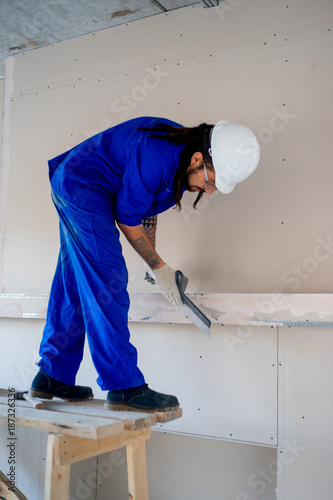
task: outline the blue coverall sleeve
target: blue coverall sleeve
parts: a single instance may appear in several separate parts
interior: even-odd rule
[[[117,221],[129,226],[135,226],[140,225],[144,216],[149,210],[153,203],[158,190],[167,184],[169,178],[172,173],[166,155],[156,147],[147,146],[145,143],[139,143],[133,147],[129,156],[128,164],[124,173],[122,180],[122,185],[118,193],[116,206],[115,217]]]

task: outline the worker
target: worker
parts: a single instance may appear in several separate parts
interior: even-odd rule
[[[150,412],[176,409],[180,406],[177,397],[157,392],[149,387],[137,364],[137,350],[131,343],[128,325],[129,297],[127,292],[128,274],[119,239],[119,229],[149,267],[160,290],[174,305],[181,305],[181,300],[175,278],[175,271],[157,254],[153,243],[156,226],[156,215],[174,206],[181,210],[181,199],[185,190],[197,192],[194,208],[204,194],[210,195],[217,189],[223,193],[229,193],[255,170],[259,160],[259,145],[253,133],[246,126],[220,121],[215,126],[202,124],[196,127],[186,127],[164,118],[139,117],[117,125],[94,136],[48,162],[52,199],[59,216],[60,240],[60,252],[50,294],[46,322],[40,347],[39,371],[34,378],[29,393],[33,396],[51,399],[56,397],[71,401],[86,400],[93,398],[92,388],[74,384],[82,358],[86,333],[92,359],[98,375],[97,382],[102,390],[108,391],[104,407],[117,410],[130,409]]]

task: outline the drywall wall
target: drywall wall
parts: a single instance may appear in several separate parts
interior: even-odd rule
[[[183,212],[169,211],[160,217],[158,247],[163,257],[172,265],[182,269],[190,278],[189,290],[212,292],[270,292],[277,289],[287,292],[330,292],[326,277],[332,271],[331,246],[331,202],[330,189],[332,172],[327,163],[331,155],[330,85],[332,33],[329,28],[331,5],[326,2],[299,2],[295,0],[291,3],[260,1],[256,3],[241,2],[229,12],[197,6],[187,8],[184,17],[177,11],[106,30],[18,55],[7,63],[16,79],[10,97],[10,117],[4,125],[10,136],[11,162],[9,196],[5,257],[5,285],[7,291],[47,292],[57,255],[57,221],[49,196],[46,160],[100,130],[128,118],[145,114],[166,116],[190,125],[203,121],[214,122],[221,118],[246,124],[258,135],[262,152],[260,165],[255,173],[229,196],[216,195],[204,200],[196,212],[191,209],[193,195],[185,196]],[[131,289],[145,290],[139,259],[124,245],[131,276]]]
[[[2,291],[4,286],[3,273],[4,264],[3,261],[4,239],[4,228],[5,226],[7,198],[4,195],[4,191],[3,191],[5,179],[3,174],[5,170],[1,167],[2,163],[1,161],[2,155],[1,153],[2,149],[2,136],[3,114],[4,90],[4,79],[0,79],[0,208],[1,212],[0,229],[0,291]]]
[[[191,84],[192,99],[197,100],[197,92],[204,87],[205,76],[210,70],[217,81],[220,77],[219,70],[236,58],[242,66],[250,55],[257,61],[257,50],[263,50],[260,37],[251,30],[243,35],[241,52],[233,36],[220,32],[221,20],[214,9],[206,11],[200,6],[119,27],[9,58],[7,62],[6,82],[12,82],[6,92],[8,111],[3,125],[10,152],[7,224],[4,256],[5,270],[5,293],[48,291],[58,253],[57,217],[50,199],[46,162],[48,158],[94,132],[91,128],[96,122],[106,124],[105,105],[107,101],[113,112],[107,124],[139,114],[177,115],[173,117],[183,122],[202,121],[205,113],[211,114],[210,122],[219,119],[210,98],[197,103],[207,109],[195,110],[187,103],[183,111],[175,98],[174,91],[179,79],[184,79],[184,86],[180,93],[183,99],[188,98],[186,88]],[[251,393],[241,378],[234,377],[234,392],[227,384],[225,397],[239,394],[237,407],[228,404],[223,427],[217,415],[208,413],[207,394],[202,401],[205,407],[197,410],[198,400],[186,417],[172,427],[175,431],[230,438],[271,445],[276,444],[277,343],[276,334],[264,329],[253,333],[251,341],[254,356],[265,349],[263,339],[267,339],[267,357],[264,368],[259,369],[261,359],[258,355],[251,385],[254,389],[252,396],[257,402],[247,422],[235,420],[234,413],[242,414],[248,406],[247,396]],[[172,210],[164,215],[158,231],[162,252],[171,265],[182,268],[191,277],[207,287],[219,276],[216,286],[223,281],[219,252],[214,252],[210,273],[202,272],[208,261],[209,255],[192,260],[194,254],[203,251],[198,246],[204,230],[210,233],[211,248],[220,248],[222,244],[222,232],[214,230],[221,219],[222,207],[218,205],[219,198],[215,196],[209,205],[202,211],[193,228],[189,222],[189,208],[185,199],[183,215]],[[171,370],[167,365],[163,376],[154,375],[153,369],[145,368],[148,380],[155,380],[161,390],[172,391],[162,380],[173,380],[177,388],[181,365],[192,359],[192,384],[215,385],[223,393],[220,382],[206,371],[206,379],[201,380],[196,371],[195,360],[200,364],[200,354],[207,346],[203,339],[182,334],[176,350],[164,329],[160,328],[159,346],[162,342],[178,356],[178,367]],[[204,356],[208,365],[213,366],[209,357],[221,351],[222,358],[215,361],[215,365],[245,366],[250,359],[248,352],[238,349],[228,362],[222,359],[231,355],[222,336],[215,336],[208,346],[209,356]],[[143,263],[125,241],[124,250],[130,270],[130,289],[151,290],[151,286],[143,283]],[[184,21],[189,17],[196,28],[203,24],[207,36],[203,48],[193,37],[191,29]],[[147,352],[152,368],[155,349],[145,347],[151,344],[146,337],[154,331],[154,327],[145,336],[141,357]],[[235,241],[229,241],[230,252],[240,249],[243,261],[248,250]],[[178,387],[184,400],[193,400],[192,392],[186,396],[186,377],[183,388]],[[209,414],[209,426],[203,427],[203,417],[198,418],[198,411]],[[126,95],[130,95],[136,102],[123,110]],[[191,73],[199,66],[203,69],[192,83]],[[177,233],[184,223],[187,228],[182,239]],[[240,225],[243,217],[243,209],[238,207],[238,220]],[[257,421],[258,404],[261,409],[262,421]],[[260,381],[263,377],[261,369],[265,369],[265,387]],[[111,52],[109,48],[117,43],[119,50]],[[136,40],[136,54],[129,40]],[[133,338],[136,342],[137,328],[133,328]],[[222,369],[219,376],[220,381],[226,376]],[[170,104],[166,98],[160,106],[163,95],[169,96]],[[238,107],[238,117],[246,111]],[[247,107],[247,123],[252,112]],[[250,205],[248,194],[243,201]],[[171,228],[167,220],[170,213]],[[148,45],[154,38],[157,43]],[[140,365],[146,366],[143,358]],[[163,243],[165,236],[169,241]]]
[[[330,185],[333,176],[327,160],[331,155],[330,84],[332,72],[330,19],[331,7],[325,2],[271,2],[258,1],[224,4],[218,8],[205,10],[199,5],[22,54],[7,60],[4,171],[8,177],[6,234],[3,283],[6,293],[48,293],[58,249],[57,218],[50,200],[46,163],[48,159],[89,136],[124,119],[145,114],[166,116],[190,125],[201,121],[214,122],[221,118],[244,123],[256,132],[261,144],[262,160],[255,174],[228,196],[216,195],[206,199],[196,212],[191,207],[192,195],[185,195],[182,213],[171,210],[159,217],[158,249],[170,265],[181,268],[190,278],[189,290],[196,292],[331,292],[328,277],[332,270]],[[279,359],[278,328],[214,327],[210,342],[190,325],[141,324],[131,324],[133,341],[139,350],[139,362],[151,386],[158,390],[177,393],[184,409],[184,419],[159,429],[176,433],[166,435],[163,445],[166,456],[171,457],[175,442],[184,444],[188,470],[197,466],[192,451],[192,438],[205,453],[206,463],[192,478],[192,486],[200,498],[202,481],[206,481],[208,496],[217,497],[224,484],[230,498],[245,500],[262,497],[258,475],[261,470],[273,470],[277,459],[275,445],[280,446],[277,429]],[[43,320],[3,320],[0,324],[0,335],[5,344],[6,362],[0,368],[3,385],[27,386],[36,370],[37,350],[43,326]],[[188,489],[188,475],[168,474],[168,482],[155,467],[150,480],[154,492],[161,489],[166,498],[184,498]],[[123,242],[130,273],[130,291],[151,292],[151,287],[143,282],[143,264],[129,246]],[[78,383],[92,385],[97,396],[102,395],[94,382],[96,375],[87,351],[77,379]],[[216,483],[216,465],[227,460],[231,444],[238,447],[234,459],[238,466],[232,479],[228,470],[219,471],[221,483]],[[222,443],[221,439],[262,444],[242,462],[245,444]],[[265,483],[265,496],[273,499],[277,476],[271,473]],[[163,434],[159,434],[154,440],[150,462],[154,464]],[[288,383],[279,392],[292,404]],[[104,500],[111,483],[108,478],[99,497]],[[175,468],[182,470],[183,460],[177,456]],[[218,411],[211,413],[212,399]],[[287,438],[292,444],[293,426]],[[28,473],[23,467],[21,475],[27,477]],[[308,455],[307,466],[314,465]],[[296,478],[289,475],[286,484]]]
[[[330,389],[333,383],[333,375],[331,355],[333,346],[333,329],[296,328],[291,333],[289,328],[280,328],[279,379],[280,383],[279,396],[279,439],[278,462],[274,466],[278,480],[278,498],[285,499],[309,499],[314,498],[323,499],[330,498],[333,446],[333,441],[330,430],[330,423],[333,412],[333,400]],[[301,478],[309,478],[306,482]]]

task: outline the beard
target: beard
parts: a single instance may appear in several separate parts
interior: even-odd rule
[[[189,180],[190,174],[187,173],[183,178],[183,185],[185,190],[191,192],[193,192],[190,185],[189,184]],[[193,204],[193,208],[195,208],[205,192],[203,189],[199,191],[197,196]]]

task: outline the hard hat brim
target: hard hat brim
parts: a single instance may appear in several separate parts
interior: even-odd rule
[[[233,185],[229,185],[225,183],[217,178],[215,182],[215,185],[218,190],[219,191],[224,194],[228,194],[232,192],[236,186],[235,184]]]

